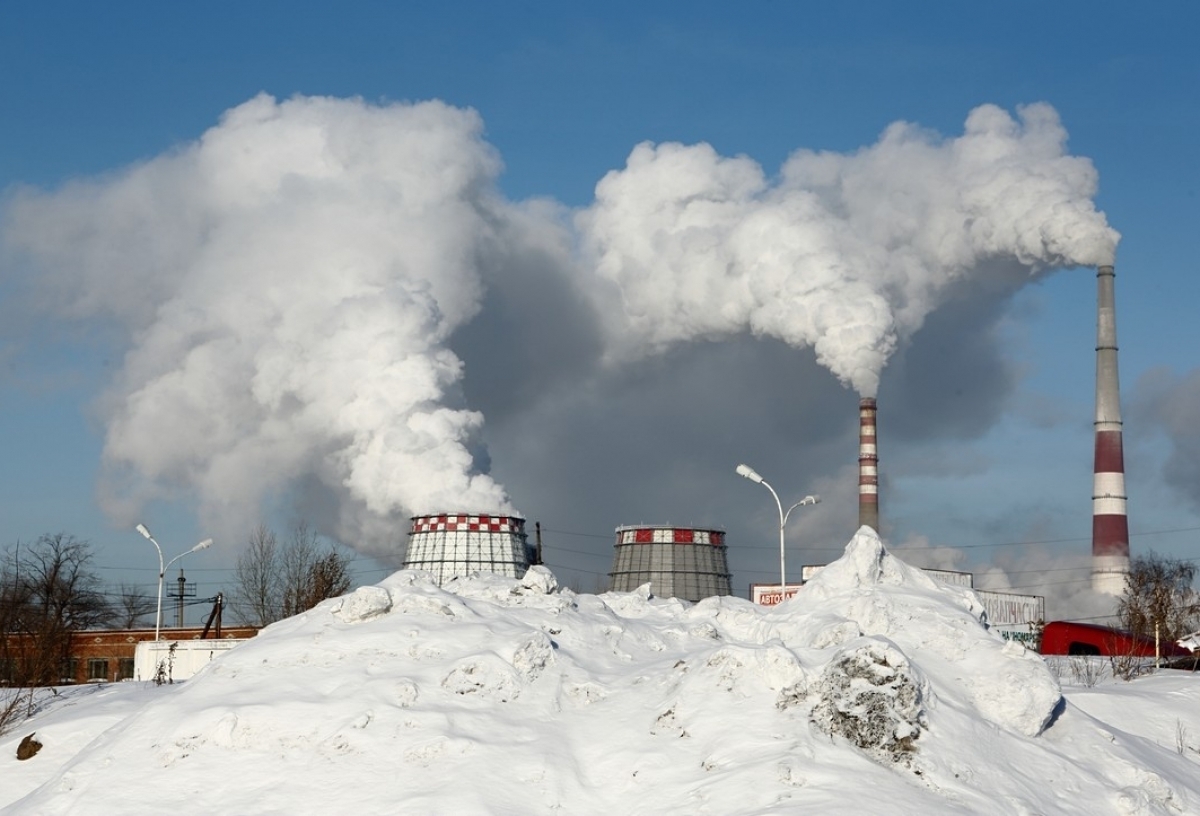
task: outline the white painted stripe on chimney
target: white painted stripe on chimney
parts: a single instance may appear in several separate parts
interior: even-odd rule
[[[1094,474],[1093,483],[1093,493],[1094,497],[1107,496],[1125,496],[1125,478],[1123,472],[1099,472]]]
[[[1114,515],[1123,516],[1127,515],[1127,503],[1125,498],[1111,497],[1095,497],[1093,500],[1093,516]]]

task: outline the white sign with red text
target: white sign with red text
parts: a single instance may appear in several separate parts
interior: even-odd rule
[[[802,584],[791,584],[784,586],[782,593],[780,584],[752,584],[750,588],[751,600],[757,604],[767,606],[779,605],[783,600],[792,598],[801,588]]]

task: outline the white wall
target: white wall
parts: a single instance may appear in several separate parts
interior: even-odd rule
[[[161,663],[166,677],[173,681],[188,679],[219,655],[245,641],[245,639],[226,638],[222,639],[206,639],[145,641],[137,643],[135,655],[134,680],[154,680]],[[176,647],[172,654],[171,646]]]

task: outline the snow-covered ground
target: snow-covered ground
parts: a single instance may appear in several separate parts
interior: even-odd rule
[[[1090,678],[1065,661],[1055,666],[985,630],[978,621],[981,608],[970,590],[940,584],[888,554],[865,527],[834,562],[785,605],[766,609],[732,597],[689,604],[636,592],[584,596],[557,587],[551,573],[536,567],[521,581],[485,575],[438,589],[423,573],[403,572],[270,627],[180,685],[132,683],[74,688],[49,697],[38,715],[0,738],[0,804],[6,813],[407,814],[759,814],[783,813],[1200,814],[1200,677],[1168,671],[1129,682]],[[30,732],[44,745],[36,757],[18,762],[16,746]]]

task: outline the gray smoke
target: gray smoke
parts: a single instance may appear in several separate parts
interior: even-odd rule
[[[1161,433],[1168,441],[1170,453],[1163,467],[1163,477],[1168,486],[1194,508],[1200,509],[1200,428],[1195,421],[1200,405],[1200,369],[1194,369],[1181,375],[1161,367],[1147,371],[1135,384],[1131,401],[1131,426],[1152,433]]]

